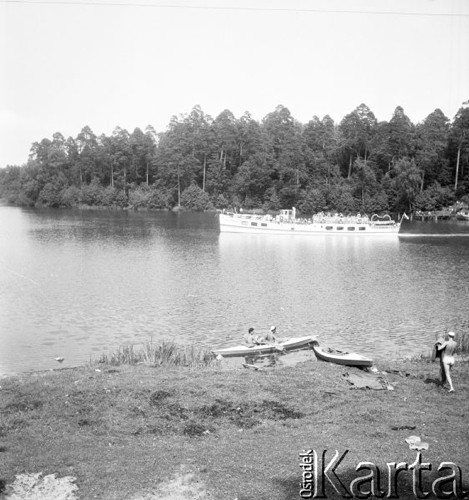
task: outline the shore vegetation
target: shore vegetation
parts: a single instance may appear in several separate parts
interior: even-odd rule
[[[459,203],[460,208],[469,203],[469,101],[463,104],[452,121],[436,108],[421,123],[413,124],[401,106],[397,106],[389,121],[378,121],[370,108],[363,102],[337,123],[329,116],[314,116],[305,124],[298,122],[284,105],[280,105],[258,122],[247,112],[238,119],[228,109],[213,118],[196,105],[189,113],[173,117],[164,132],[157,133],[152,126],[130,132],[117,126],[111,135],[96,135],[89,126],[84,126],[75,137],[65,137],[59,132],[32,144],[30,156],[23,165],[7,165],[0,170],[0,196],[10,204],[24,206],[141,209],[185,209],[189,210],[240,209],[273,211],[294,206],[303,214],[334,211],[346,214],[395,213],[438,210]]]
[[[214,365],[216,361],[214,355],[208,350],[196,346],[192,344],[187,348],[170,341],[163,341],[160,343],[154,343],[151,340],[138,347],[131,345],[122,346],[116,351],[109,353],[103,353],[94,364],[98,364],[111,366],[144,364],[155,367],[162,366],[171,367],[180,366],[193,368]]]

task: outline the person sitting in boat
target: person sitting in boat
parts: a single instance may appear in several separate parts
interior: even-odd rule
[[[261,336],[258,336],[254,334],[254,328],[250,327],[252,328],[249,328],[248,333],[244,335],[244,339],[247,345],[250,346],[261,345],[266,343],[265,339]]]
[[[276,333],[276,326],[271,326],[271,327],[268,333],[267,333],[265,337],[265,341],[268,343],[275,343],[277,342]]]

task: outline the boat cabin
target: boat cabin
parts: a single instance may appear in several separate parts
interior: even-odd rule
[[[295,220],[296,218],[296,209],[294,206],[291,210],[287,209],[283,209],[279,211],[279,215],[277,216],[278,220],[285,222],[290,222]]]

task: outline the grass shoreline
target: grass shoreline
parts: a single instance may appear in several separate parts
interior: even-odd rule
[[[211,350],[194,344],[182,345],[172,340],[162,340],[154,343],[151,337],[149,341],[137,344],[128,344],[120,346],[117,350],[109,353],[103,353],[97,358],[91,359],[86,366],[112,366],[144,364],[153,367],[187,367],[196,368],[214,366],[219,366],[216,357]],[[378,359],[375,363],[408,361],[419,362],[431,362],[431,348],[425,353],[414,355],[400,355],[396,353],[392,359]],[[469,361],[469,335],[464,333],[456,337],[457,345],[456,353],[461,361]],[[0,380],[27,373],[41,373],[82,368],[82,365],[71,366],[5,374],[0,374]],[[232,363],[231,367],[236,366]]]
[[[304,449],[350,451],[344,466],[338,470],[346,479],[357,475],[354,469],[358,461],[373,461],[386,471],[386,462],[415,461],[415,454],[403,440],[410,435],[418,435],[431,446],[423,457],[436,468],[443,461],[453,461],[461,467],[467,490],[469,486],[469,437],[467,426],[469,403],[469,364],[458,360],[454,369],[455,394],[449,394],[437,385],[439,365],[423,361],[392,361],[380,364],[379,369],[387,372],[394,391],[352,390],[343,375],[355,369],[310,360],[293,367],[277,367],[258,371],[225,368],[217,364],[195,368],[180,366],[151,367],[143,363],[128,365],[101,364],[7,377],[0,381],[0,487],[11,484],[18,473],[39,473],[77,477],[77,498],[90,499],[178,498],[157,493],[176,474],[192,474],[193,484],[203,486],[199,498],[219,498],[291,500],[299,497],[299,453]],[[404,478],[400,498],[413,498],[408,477]]]

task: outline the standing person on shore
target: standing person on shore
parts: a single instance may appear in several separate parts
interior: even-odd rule
[[[448,332],[448,340],[446,340],[442,343],[437,343],[437,351],[440,353],[441,357],[442,375],[441,373],[442,381],[442,385],[447,381],[449,384],[449,392],[454,392],[454,388],[452,383],[451,374],[451,369],[455,362],[454,354],[456,353],[457,344],[454,339],[456,333],[452,332]]]

